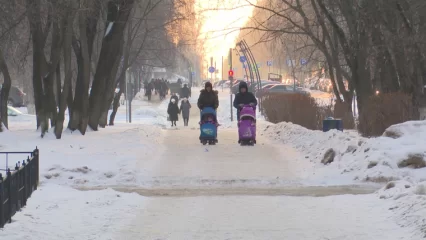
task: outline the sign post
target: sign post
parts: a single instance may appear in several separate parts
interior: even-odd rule
[[[268,60],[267,63],[268,68],[269,66],[269,70],[268,70],[270,74],[271,70],[270,71],[272,64],[272,60]]]
[[[230,105],[231,123],[233,120],[233,107],[232,93],[233,81],[233,77],[234,73],[232,69],[232,50],[230,47],[229,52],[229,63],[230,70],[228,72],[228,77],[230,81]],[[240,56],[240,60],[241,62],[241,58]]]

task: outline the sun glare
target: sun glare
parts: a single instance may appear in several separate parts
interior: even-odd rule
[[[222,55],[225,59],[228,55],[229,49],[235,47],[235,41],[239,34],[239,29],[247,22],[253,11],[253,7],[249,6],[247,0],[196,0],[196,9],[198,10],[202,24],[201,34],[200,38],[204,40],[204,46],[205,54],[202,66],[210,65],[210,58],[213,57],[213,65],[216,60],[219,77],[221,73],[221,61]],[[252,0],[252,3],[257,2]]]

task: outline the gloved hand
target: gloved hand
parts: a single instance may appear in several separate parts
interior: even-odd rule
[[[243,104],[242,104],[237,105],[241,108],[245,105]]]
[[[254,106],[254,103],[251,103],[248,105],[253,106]]]

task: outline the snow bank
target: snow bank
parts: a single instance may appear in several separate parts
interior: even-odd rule
[[[143,175],[143,169],[138,164],[139,160],[151,159],[161,153],[159,144],[163,133],[160,126],[133,124],[116,124],[115,126],[106,128],[96,132],[90,131],[83,136],[78,132],[65,131],[61,140],[56,140],[51,130],[42,140],[36,131],[11,131],[3,133],[0,139],[0,144],[2,151],[31,151],[37,146],[40,150],[40,179],[42,184],[47,182],[71,186],[123,185],[134,185]],[[9,157],[9,167],[13,167],[15,163],[26,158],[26,156],[13,155]],[[1,169],[5,163],[5,156],[0,156]]]
[[[426,162],[426,121],[412,121],[392,126],[386,130],[384,136],[376,138],[364,138],[354,131],[341,132],[333,130],[325,133],[321,131],[312,131],[291,123],[267,124],[263,129],[263,134],[271,138],[292,146],[305,155],[300,161],[310,161],[312,169],[307,169],[305,177],[307,181],[332,185],[353,182],[373,182],[386,185],[376,193],[382,199],[391,199],[393,206],[389,209],[396,212],[401,216],[399,223],[404,226],[415,226],[426,235]],[[326,165],[322,163],[326,152],[334,152],[333,162]]]
[[[424,159],[426,155],[426,121],[413,121],[393,126],[388,129],[386,133],[395,137],[362,138],[356,131],[349,131],[341,132],[334,130],[325,133],[321,131],[312,131],[291,123],[281,123],[274,125],[269,125],[264,128],[263,134],[271,138],[282,141],[291,145],[301,152],[305,154],[305,158],[310,160],[315,167],[315,171],[323,175],[346,175],[351,176],[354,180],[358,180],[372,182],[387,182],[390,180],[401,180],[409,178],[418,181],[422,181],[426,180],[426,168],[411,162],[413,158]],[[333,149],[335,154],[334,161],[327,166],[321,163],[327,150]]]

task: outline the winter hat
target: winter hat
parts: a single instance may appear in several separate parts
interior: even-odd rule
[[[241,93],[241,89],[244,88],[247,90],[248,90],[248,87],[246,82],[245,81],[241,81],[239,84],[239,89]]]
[[[212,84],[210,82],[206,82],[205,84],[205,88],[206,90],[208,86],[209,87],[212,88]]]
[[[182,99],[185,101],[189,100],[185,97],[185,98]]]

